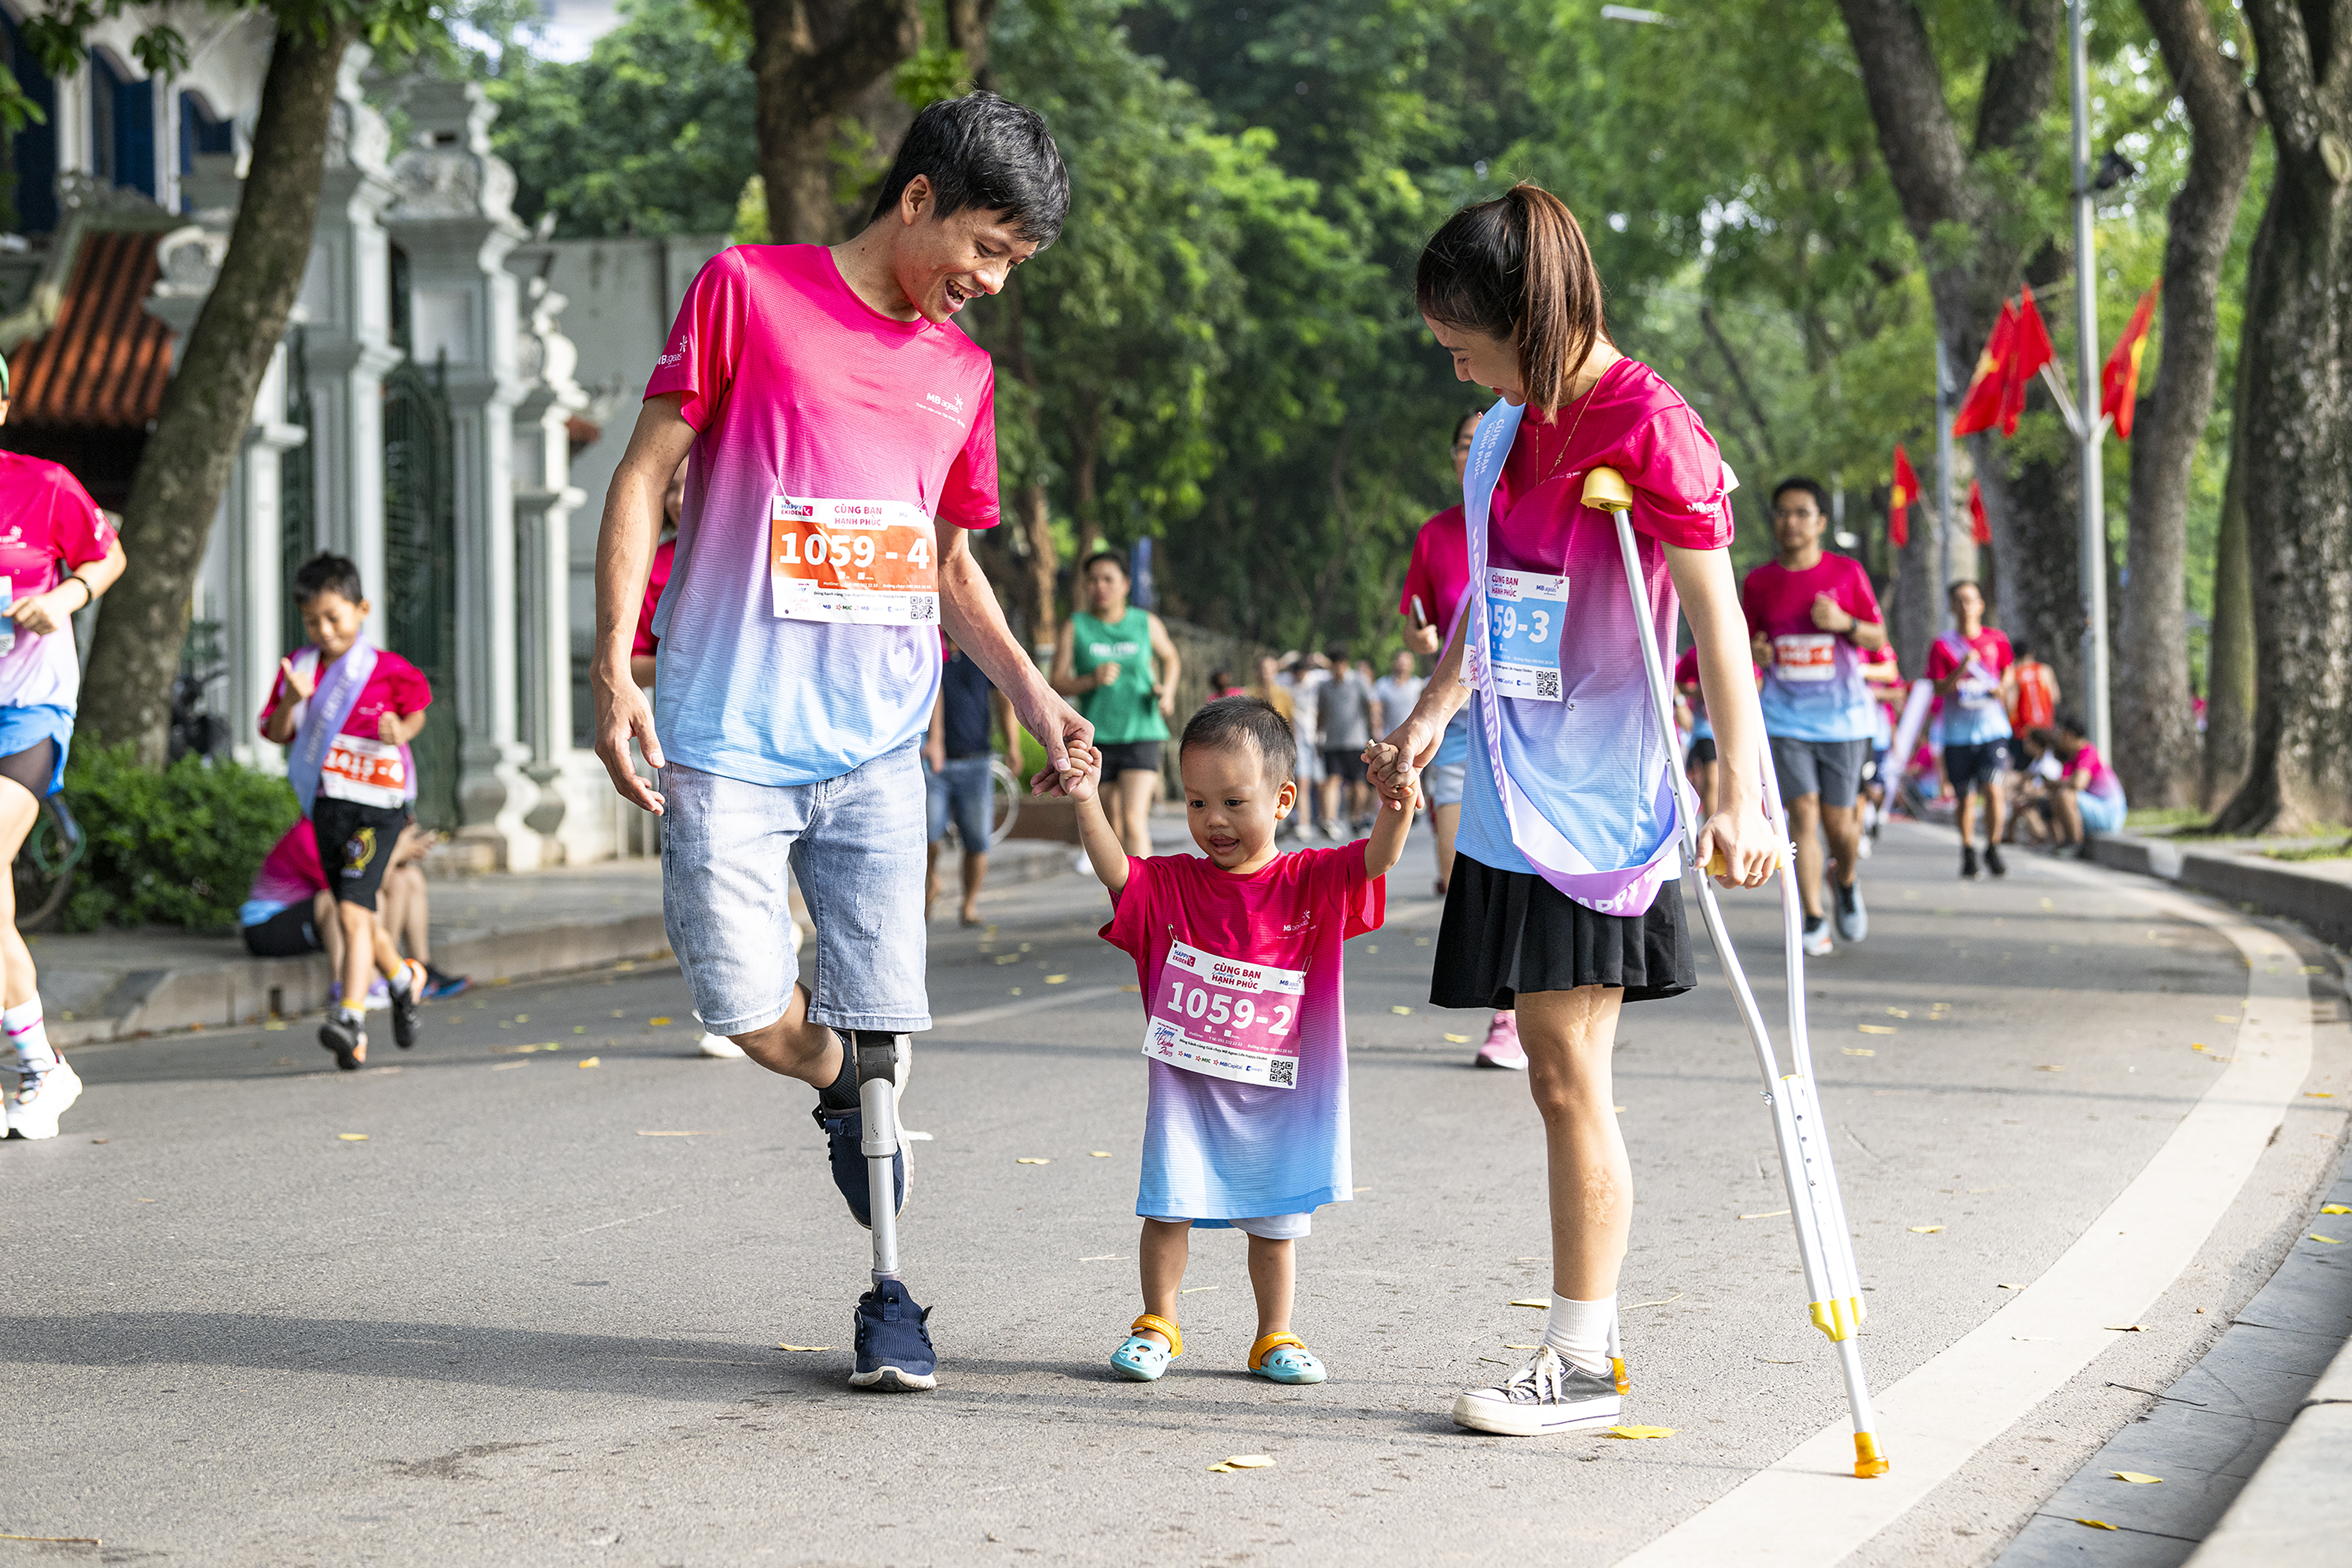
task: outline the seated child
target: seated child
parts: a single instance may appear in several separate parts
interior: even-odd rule
[[[1417,802],[1410,796],[1381,812],[1370,838],[1341,847],[1276,852],[1276,826],[1299,805],[1291,725],[1261,698],[1236,695],[1202,706],[1183,730],[1179,758],[1192,836],[1205,856],[1129,857],[1098,803],[1099,751],[1073,748],[1086,771],[1074,794],[1084,850],[1116,904],[1102,936],[1134,957],[1146,1007],[1150,1090],[1139,1205],[1143,1312],[1110,1359],[1115,1372],[1135,1381],[1157,1380],[1183,1348],[1175,1315],[1193,1225],[1244,1230],[1259,1332],[1246,1362],[1250,1372],[1284,1384],[1321,1383],[1326,1369],[1291,1330],[1296,1239],[1309,1233],[1312,1209],[1352,1196],[1342,993],[1343,942],[1382,924],[1386,873],[1399,860]]]

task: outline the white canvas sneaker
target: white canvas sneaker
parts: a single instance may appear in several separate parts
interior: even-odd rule
[[[83,1085],[72,1068],[59,1056],[55,1066],[43,1072],[20,1074],[16,1090],[8,1096],[5,1117],[7,1135],[27,1139],[48,1139],[58,1135],[59,1116],[77,1101]]]
[[[1548,1344],[1501,1385],[1466,1391],[1455,1400],[1451,1417],[1458,1425],[1473,1430],[1508,1436],[1535,1436],[1604,1427],[1619,1420],[1623,1404],[1611,1377],[1589,1374],[1560,1358]]]

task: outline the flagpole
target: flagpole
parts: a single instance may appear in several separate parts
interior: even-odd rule
[[[1951,523],[1953,476],[1952,397],[1954,391],[1949,368],[1948,351],[1939,327],[1936,341],[1937,499],[1936,516],[1936,538],[1933,546],[1935,600],[1930,613],[1935,624],[1941,629],[1948,614],[1948,556]]]
[[[2078,434],[2081,443],[2080,595],[2084,622],[2081,659],[2086,724],[2103,757],[2112,757],[2106,596],[2107,553],[2105,536],[2102,456],[2104,427],[2090,391],[2098,384],[2095,358],[2097,338],[2093,192],[2091,183],[2087,65],[2084,34],[2085,0],[2068,0],[2077,306],[2077,387],[2083,390]]]

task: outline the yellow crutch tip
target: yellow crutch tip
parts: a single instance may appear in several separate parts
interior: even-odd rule
[[[1619,471],[1606,466],[1597,466],[1587,473],[1582,490],[1582,504],[1589,507],[1613,512],[1628,510],[1633,502],[1630,487]]]
[[[1629,1394],[1631,1387],[1624,1359],[1621,1357],[1613,1357],[1612,1363],[1615,1391],[1622,1396]]]
[[[1890,1462],[1880,1454],[1874,1434],[1857,1433],[1855,1437],[1856,1460],[1853,1472],[1857,1479],[1874,1479],[1888,1472]]]

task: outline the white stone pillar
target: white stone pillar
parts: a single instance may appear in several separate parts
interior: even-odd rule
[[[383,496],[383,378],[400,360],[392,340],[388,242],[380,217],[397,196],[386,162],[390,136],[383,119],[363,100],[359,80],[372,56],[364,46],[353,46],[341,65],[322,176],[320,207],[300,302],[311,418],[318,545],[348,556],[358,566],[373,603],[367,634],[381,645],[388,641]]]
[[[479,84],[417,79],[402,100],[416,138],[391,164],[398,198],[385,223],[409,260],[413,355],[422,364],[445,364],[451,416],[456,490],[457,717],[460,728],[459,837],[485,844],[495,863],[516,871],[539,865],[542,841],[523,822],[539,792],[521,769],[530,755],[518,729],[518,627],[512,415],[525,391],[516,362],[518,286],[502,261],[528,233],[511,214],[514,173],[490,152],[487,130],[496,112]]]
[[[521,567],[521,728],[531,757],[526,771],[541,792],[525,822],[550,841],[545,859],[568,861],[571,835],[556,838],[566,816],[566,798],[560,785],[572,741],[570,593],[570,518],[586,496],[569,482],[570,418],[588,404],[588,395],[575,379],[579,352],[557,323],[567,300],[549,288],[545,275],[552,255],[541,248],[511,255],[508,266],[520,276],[530,318],[518,340],[518,371],[533,379],[512,418],[516,525]]]

